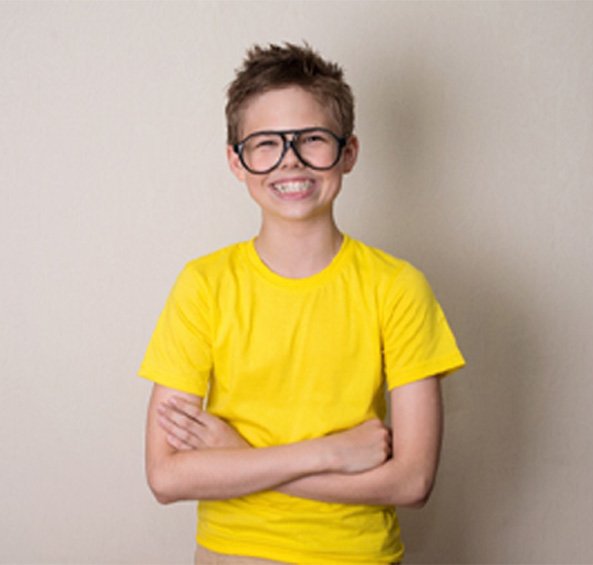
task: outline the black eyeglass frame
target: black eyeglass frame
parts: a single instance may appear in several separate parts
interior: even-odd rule
[[[342,155],[344,147],[346,146],[348,138],[339,136],[329,129],[321,127],[310,127],[296,130],[266,130],[253,132],[241,141],[232,145],[234,151],[238,156],[243,166],[252,174],[267,174],[277,168],[284,158],[290,147],[298,159],[302,164],[314,170],[324,171],[333,168],[339,161]],[[306,161],[300,154],[295,144],[301,135],[314,131],[321,131],[330,134],[338,143],[338,150],[336,158],[331,165],[324,167],[315,166]],[[283,149],[277,161],[274,165],[263,171],[258,171],[254,170],[248,166],[243,157],[243,150],[246,142],[254,136],[263,134],[266,135],[280,135],[283,141]],[[294,135],[290,139],[286,136],[290,134]]]

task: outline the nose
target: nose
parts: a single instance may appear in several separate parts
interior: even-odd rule
[[[296,153],[294,142],[296,141],[294,137],[291,139],[286,139],[285,144],[286,149],[283,157],[280,164],[281,168],[293,168],[296,166],[302,167],[303,165]]]

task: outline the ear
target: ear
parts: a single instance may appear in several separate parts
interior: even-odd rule
[[[232,145],[227,145],[226,154],[227,152],[227,160],[231,171],[240,182],[245,182],[246,176],[246,172],[237,154],[234,150]]]
[[[346,144],[343,151],[342,164],[343,173],[345,174],[349,173],[353,169],[355,164],[357,160],[359,149],[359,143],[358,139],[355,135],[351,135]]]

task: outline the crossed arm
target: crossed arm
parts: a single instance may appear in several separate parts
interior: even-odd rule
[[[349,430],[319,438],[275,447],[253,448],[226,422],[202,410],[202,399],[158,385],[154,386],[148,411],[146,453],[146,466],[149,485],[160,502],[167,503],[179,500],[220,499],[236,497],[264,490],[275,490],[295,496],[329,502],[411,506],[423,506],[430,494],[437,470],[442,434],[442,407],[439,378],[433,377],[394,389],[391,393],[392,417],[392,432],[377,420],[365,422]]]

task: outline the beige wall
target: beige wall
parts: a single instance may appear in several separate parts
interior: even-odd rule
[[[445,449],[437,490],[425,510],[401,512],[409,563],[593,563],[589,518],[592,511],[593,366],[589,344],[592,333],[593,3],[500,3],[292,2],[102,3],[0,3],[0,237],[1,260],[0,563],[189,563],[193,545],[193,505],[161,508],[151,499],[143,478],[143,420],[149,385],[134,376],[157,316],[177,272],[186,260],[255,233],[257,211],[227,171],[224,155],[223,94],[245,48],[254,42],[306,39],[327,56],[341,61],[357,95],[361,161],[347,182],[337,210],[343,230],[412,261],[427,273],[458,335],[470,366],[446,382],[447,422]]]

